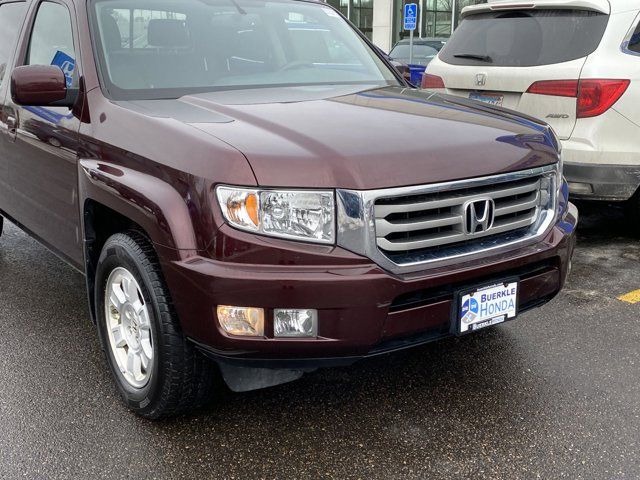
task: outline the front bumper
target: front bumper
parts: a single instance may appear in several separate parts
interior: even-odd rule
[[[433,268],[418,275],[402,276],[387,272],[371,261],[336,247],[321,265],[315,262],[299,265],[295,253],[271,265],[222,262],[203,257],[195,257],[182,261],[162,261],[163,267],[184,332],[207,355],[224,365],[277,369],[313,369],[318,367],[349,364],[366,357],[394,351],[452,335],[453,298],[457,291],[511,277],[520,278],[519,303],[521,312],[545,303],[555,296],[564,285],[575,243],[575,232],[578,218],[577,209],[566,201],[566,188],[559,208],[562,213],[549,233],[536,243],[453,266]],[[260,306],[266,310],[266,336],[258,338],[232,337],[223,332],[216,319],[216,305]],[[274,308],[316,308],[319,313],[318,339],[274,339],[272,321]],[[246,236],[229,229],[225,234]],[[327,259],[334,258],[335,264],[327,264]],[[268,240],[276,246],[281,241]]]
[[[640,185],[640,165],[627,165],[583,163],[565,162],[564,169],[565,176],[569,184],[571,198],[594,200],[625,201],[632,197]]]

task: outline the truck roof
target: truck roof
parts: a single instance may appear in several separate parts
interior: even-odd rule
[[[606,14],[635,10],[639,9],[638,0],[616,0],[614,1],[604,0],[517,0],[489,0],[489,3],[465,7],[462,11],[462,18],[472,14],[503,10],[544,9],[584,9],[597,11]]]

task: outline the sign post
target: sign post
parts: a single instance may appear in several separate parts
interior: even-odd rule
[[[451,34],[452,36],[455,29],[456,17],[456,13],[457,9],[456,0],[452,0],[452,11],[451,30]]]
[[[410,34],[410,41],[409,64],[411,65],[413,61],[413,39],[414,31],[417,25],[417,21],[418,5],[415,3],[410,3],[404,5],[404,29],[409,30]]]

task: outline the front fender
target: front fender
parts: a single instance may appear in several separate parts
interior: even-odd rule
[[[155,245],[183,251],[187,254],[203,248],[198,243],[188,206],[181,194],[170,185],[157,177],[125,167],[97,160],[79,160],[79,185],[80,205],[84,205],[87,199],[93,200],[119,213],[139,225],[146,233]]]

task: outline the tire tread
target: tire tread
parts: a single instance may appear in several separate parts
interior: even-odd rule
[[[125,248],[136,257],[151,282],[147,287],[155,298],[159,315],[158,321],[160,325],[158,336],[162,353],[159,358],[161,375],[161,391],[156,401],[135,411],[148,419],[158,419],[183,414],[204,406],[210,398],[215,376],[217,372],[212,363],[201,354],[184,336],[167,286],[163,277],[160,264],[156,252],[148,238],[136,229],[113,235],[105,245],[105,250],[110,245],[119,245]]]

